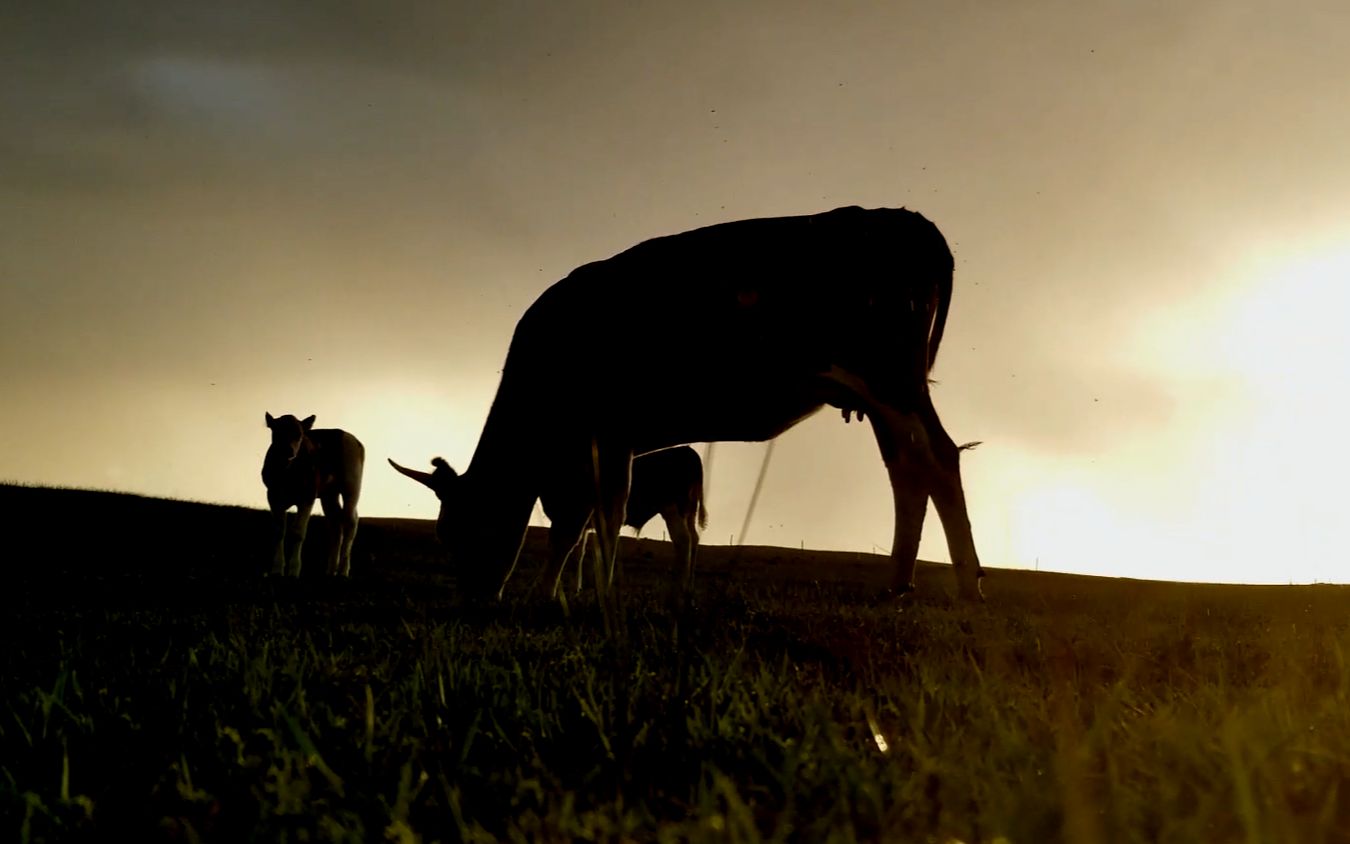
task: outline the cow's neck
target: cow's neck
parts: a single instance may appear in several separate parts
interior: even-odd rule
[[[522,393],[505,384],[494,401],[473,456],[463,476],[468,494],[467,503],[497,525],[507,543],[523,535],[539,493],[537,476],[539,467],[536,445],[540,434],[538,426],[549,424],[548,419],[537,414],[522,400]]]
[[[264,469],[270,476],[279,477],[313,471],[313,464],[312,453],[308,447],[307,440],[293,457],[282,450],[269,448],[264,460]]]

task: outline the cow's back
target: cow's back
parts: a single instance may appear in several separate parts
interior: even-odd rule
[[[519,320],[504,367],[502,386],[520,405],[556,425],[574,423],[582,430],[601,428],[611,419],[619,430],[660,429],[664,419],[687,434],[670,433],[674,440],[760,439],[767,431],[701,430],[694,419],[680,419],[694,408],[721,407],[724,419],[759,415],[792,423],[820,404],[801,400],[800,380],[835,364],[863,372],[883,360],[902,368],[912,345],[928,343],[925,306],[944,276],[949,284],[953,259],[938,228],[920,215],[903,209],[844,208],[818,215],[736,221],[645,241],[613,257],[582,266],[544,292]],[[676,388],[646,388],[652,377],[677,377]],[[926,373],[905,376],[909,389],[922,389]]]
[[[351,492],[353,484],[358,488],[363,472],[365,451],[362,443],[353,434],[341,429],[314,429],[309,432],[308,436],[315,446],[311,457],[320,481],[321,489],[336,485],[344,492]]]

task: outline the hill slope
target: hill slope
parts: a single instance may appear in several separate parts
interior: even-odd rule
[[[0,831],[14,840],[559,840],[1168,841],[1350,841],[1350,590],[1339,587],[1206,586],[993,570],[981,609],[952,603],[950,570],[925,565],[918,595],[899,604],[878,597],[888,573],[884,558],[769,548],[706,547],[692,608],[674,615],[663,601],[669,545],[625,541],[625,610],[607,620],[589,593],[563,607],[524,595],[543,552],[543,532],[532,532],[517,583],[506,601],[476,608],[458,598],[427,521],[369,519],[362,526],[351,580],[321,577],[313,556],[301,581],[258,577],[268,557],[268,515],[261,511],[84,491],[0,487],[8,541],[0,629]]]

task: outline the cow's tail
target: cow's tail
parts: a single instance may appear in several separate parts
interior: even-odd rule
[[[940,271],[937,286],[934,294],[935,304],[933,321],[928,340],[927,363],[927,370],[925,376],[933,369],[944,332],[951,300],[953,288],[953,269],[949,263],[946,268]]]
[[[704,499],[702,486],[700,484],[696,503],[697,521],[700,530],[706,530],[708,517]]]

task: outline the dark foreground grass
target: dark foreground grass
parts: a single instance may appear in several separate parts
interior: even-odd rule
[[[34,566],[12,554],[0,662],[0,834],[9,840],[105,840],[128,831],[138,840],[726,840],[1311,842],[1350,840],[1350,673],[1344,665],[1350,592],[1340,588],[1186,586],[996,571],[987,582],[990,606],[971,610],[949,601],[950,571],[925,569],[922,599],[902,607],[874,598],[885,572],[850,557],[758,549],[731,566],[722,549],[709,548],[695,608],[677,620],[665,607],[657,580],[669,549],[656,543],[632,543],[623,636],[606,637],[593,599],[574,602],[569,611],[517,597],[488,610],[461,607],[449,580],[425,562],[435,554],[424,526],[375,522],[363,528],[368,564],[353,581],[262,582],[249,572],[194,570],[150,578],[128,564]],[[149,521],[127,541],[147,550],[156,531]],[[245,515],[200,511],[203,525]],[[218,556],[202,538],[188,555]]]

